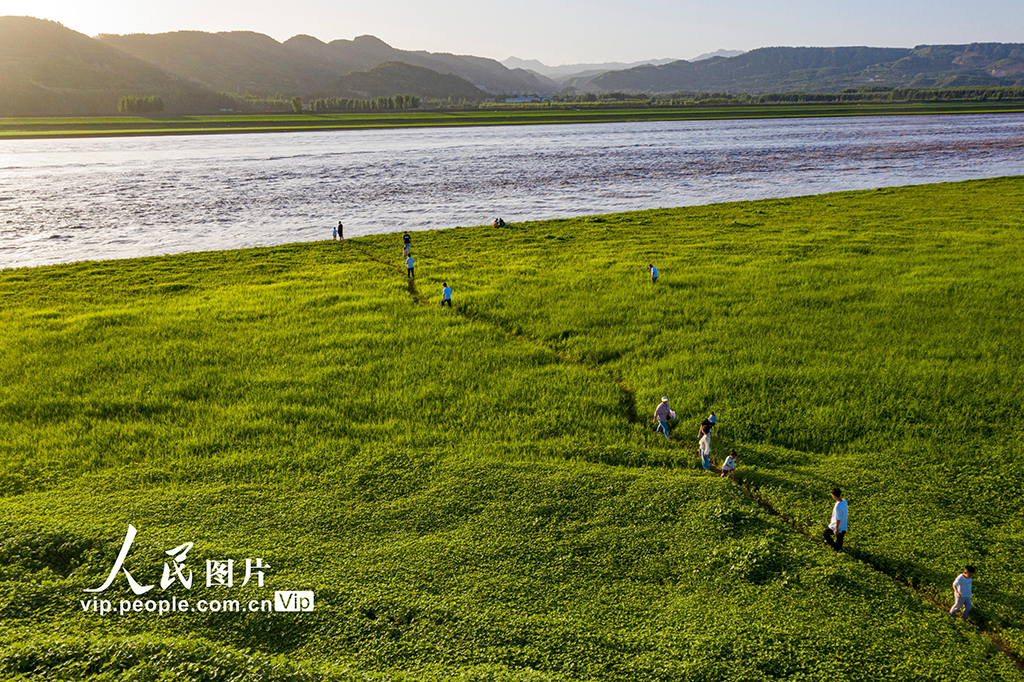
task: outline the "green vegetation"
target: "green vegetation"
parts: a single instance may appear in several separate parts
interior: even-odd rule
[[[475,228],[414,233],[415,288],[401,274],[398,236],[0,271],[0,676],[13,679],[364,680],[1021,680],[1024,676],[992,639],[1024,655],[1022,468],[1024,177]],[[313,613],[93,614],[78,602],[109,573],[130,522],[140,530],[125,567],[144,584],[157,583],[170,549],[194,541],[187,563],[198,584],[152,590],[158,597],[264,599],[275,590],[315,590]],[[722,418],[715,458],[732,446],[739,452],[739,486],[698,471],[693,453],[697,422],[713,408]],[[206,588],[205,561],[260,557],[271,566],[266,587]],[[831,509],[828,487],[839,484],[851,506],[847,556],[828,552],[817,539]],[[964,563],[977,565],[973,626],[947,617],[951,581]],[[679,414],[672,443],[653,433],[647,421],[662,394]],[[454,310],[438,307],[442,280],[454,288]],[[115,599],[132,597],[122,574],[106,594]],[[657,286],[645,274],[649,261],[662,271]]]
[[[1024,111],[1024,102],[972,102],[848,103],[822,104],[809,103],[750,105],[718,104],[687,106],[660,106],[622,107],[559,105],[488,105],[466,110],[405,110],[313,115],[276,114],[262,115],[228,114],[217,116],[162,116],[158,119],[138,117],[16,118],[0,118],[0,138],[149,135],[158,134],[194,134],[236,132],[269,132],[366,128],[623,122],[630,121],[710,120],[721,119],[934,114],[1003,113]]]
[[[417,109],[420,104],[420,98],[410,95],[401,95],[393,97],[387,97],[368,99],[325,98],[313,100],[310,104],[310,112],[387,110],[404,109]]]
[[[164,104],[162,98],[158,96],[128,96],[120,98],[118,105],[118,112],[123,113],[132,113],[136,114],[145,113],[155,113],[164,111]]]

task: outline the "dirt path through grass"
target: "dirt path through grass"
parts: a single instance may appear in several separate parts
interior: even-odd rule
[[[636,407],[635,390],[621,378],[612,374],[602,367],[568,355],[548,345],[541,340],[504,325],[499,322],[453,306],[452,311],[471,322],[486,325],[501,332],[514,341],[540,348],[565,362],[579,367],[608,379],[618,387],[625,398],[624,405],[628,421],[632,424],[640,424]],[[741,480],[736,482],[737,487],[751,500],[770,515],[776,517],[798,534],[814,544],[820,544],[812,532],[797,519],[778,510],[746,483]],[[846,550],[846,555],[890,580],[906,592],[914,595],[937,609],[947,612],[949,607],[937,601],[916,587],[912,582],[899,578],[856,551]],[[1010,659],[1019,670],[1024,670],[1024,661],[1005,644],[996,633],[979,627],[976,632],[988,638],[997,649]],[[374,262],[405,277],[401,268],[388,262],[376,254],[352,241],[345,242]],[[432,302],[418,290],[414,278],[407,278],[408,293],[418,305],[430,306]],[[669,441],[685,453],[695,447],[670,436]],[[712,457],[711,461],[716,467],[721,465]]]

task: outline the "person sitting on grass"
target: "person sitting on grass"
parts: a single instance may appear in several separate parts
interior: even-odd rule
[[[734,448],[730,452],[722,466],[720,477],[728,477],[735,483],[735,477],[736,455]],[[710,440],[710,435],[707,436]]]
[[[962,608],[962,619],[966,621],[971,610],[972,580],[975,573],[975,568],[967,564],[961,574],[956,577],[952,584],[954,592],[955,602],[949,613],[951,616],[956,617],[958,611]]]

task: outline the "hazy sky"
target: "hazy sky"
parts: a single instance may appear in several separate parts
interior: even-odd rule
[[[27,15],[54,20],[90,36],[100,33],[155,33],[186,29],[207,31],[252,30],[282,41],[296,34],[310,34],[325,41],[371,34],[398,48],[471,54],[501,59],[511,56],[538,59],[549,65],[583,62],[626,61],[671,57],[688,58],[719,49],[750,49],[767,46],[821,46],[864,45],[882,47],[909,47],[924,43],[1024,42],[1024,2],[1020,0],[841,0],[643,0],[628,2],[617,0],[447,0],[430,4],[413,0],[245,0],[176,0],[156,3],[137,0],[0,0],[0,15]]]

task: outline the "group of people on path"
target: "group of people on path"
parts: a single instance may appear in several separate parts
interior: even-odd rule
[[[407,270],[407,276],[410,280],[415,279],[415,260],[411,253],[411,236],[407,231],[403,236],[403,255]],[[447,282],[442,282],[442,292],[441,307],[452,307],[452,290]]]
[[[848,502],[843,498],[841,488],[834,487],[829,491],[834,504],[830,521],[822,535],[824,541],[835,553],[842,553],[848,522]],[[954,604],[948,613],[955,618],[961,610],[960,616],[966,621],[971,610],[972,580],[976,569],[969,565],[953,580]],[[718,419],[713,411],[701,423],[698,434],[700,464],[705,471],[712,471],[711,452],[711,439],[718,436]],[[663,433],[667,440],[670,438],[668,420],[676,417],[676,413],[670,408],[668,397],[663,397],[654,412],[654,422],[656,426],[656,433]],[[729,477],[735,483],[736,450],[732,448],[722,465],[720,477]],[[651,265],[653,282],[657,280],[657,271]]]
[[[839,487],[834,487],[829,491],[834,503],[830,522],[823,532],[823,540],[835,553],[842,553],[848,520],[848,506]],[[966,621],[971,610],[972,584],[975,568],[969,565],[953,580],[954,603],[949,612],[952,617],[959,615]],[[703,470],[712,472],[712,437],[718,437],[718,417],[713,411],[701,422],[698,432],[698,456]],[[663,397],[653,413],[657,432],[670,439],[668,422],[677,416],[671,408],[667,397]],[[411,252],[411,237],[407,231],[403,236],[403,251],[409,279],[415,279],[415,262]],[[729,477],[734,483],[737,460],[735,449],[731,449],[720,470],[720,477]],[[441,306],[451,307],[452,288],[443,281]],[[343,240],[343,226],[341,221],[334,230],[334,239]],[[653,283],[657,283],[659,272],[651,263],[648,268]],[[495,220],[495,226],[504,226],[504,221],[499,221]]]

